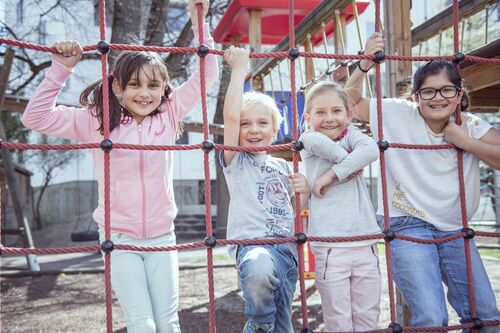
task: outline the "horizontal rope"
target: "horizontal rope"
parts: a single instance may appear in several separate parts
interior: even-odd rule
[[[0,250],[2,253],[23,255],[28,254],[57,254],[100,251],[101,245],[93,245],[95,246],[77,247],[53,248],[26,248],[6,247]],[[198,241],[196,242],[180,244],[174,246],[156,247],[151,247],[117,244],[113,246],[117,250],[124,250],[150,252],[155,251],[180,251],[206,247],[205,241]],[[294,237],[279,238],[248,239],[242,240],[237,240],[217,239],[217,245],[267,245],[289,243],[294,243],[298,240]],[[382,233],[375,234],[345,237],[318,237],[312,236],[306,238],[309,241],[337,243],[381,239],[386,236]],[[402,235],[395,233],[395,238],[416,243],[425,244],[440,244],[460,238],[466,237],[466,233],[462,232],[454,235],[435,239],[424,239]],[[475,236],[500,238],[500,233],[484,232],[475,231]]]
[[[198,49],[195,47],[173,47],[151,46],[123,44],[109,44],[109,49],[114,50],[146,51],[162,53],[197,53]],[[361,60],[363,59],[375,61],[376,59],[374,55],[342,54],[332,54],[308,52],[299,52],[300,57],[310,58],[348,60]],[[57,51],[54,47],[25,42],[6,38],[0,38],[0,43],[12,46],[18,46],[23,48],[52,53]],[[385,55],[385,60],[402,61],[431,61],[437,59],[455,60],[455,55],[443,56],[413,56]],[[290,52],[286,51],[280,52],[252,53],[248,57],[261,59],[266,58],[288,58]],[[465,55],[464,61],[473,63],[496,64],[500,64],[500,59],[494,58],[484,58],[475,56]],[[97,45],[87,45],[82,47],[84,52],[91,51],[97,51]],[[209,49],[209,54],[222,56],[224,51],[216,49]]]
[[[451,144],[430,145],[407,144],[391,143],[389,143],[389,144],[389,148],[407,149],[414,150],[435,150],[450,149],[454,149],[457,147]]]

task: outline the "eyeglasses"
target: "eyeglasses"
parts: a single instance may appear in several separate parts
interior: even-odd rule
[[[455,86],[445,86],[439,89],[431,88],[424,88],[417,91],[417,93],[420,97],[421,99],[426,100],[430,100],[434,98],[438,92],[439,92],[442,97],[445,98],[455,98],[461,89]]]

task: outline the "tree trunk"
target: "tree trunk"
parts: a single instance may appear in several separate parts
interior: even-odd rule
[[[218,197],[217,200],[217,225],[216,238],[226,238],[227,222],[228,216],[229,198],[230,200],[227,184],[223,174],[222,167],[219,162],[219,155],[224,152],[217,150],[215,163],[216,167],[216,189]],[[231,68],[224,60],[222,67],[222,72],[220,80],[220,86],[217,98],[217,102],[216,111],[214,117],[214,124],[223,124],[223,109],[225,96],[228,88],[231,72]],[[217,143],[223,143],[223,136],[215,136],[213,140]]]
[[[114,0],[114,5],[113,20],[111,38],[111,43],[122,43],[126,44],[130,43],[132,38],[139,39],[141,31],[142,5],[142,1],[132,0]],[[109,69],[113,68],[115,60],[117,55],[116,52],[109,52]]]
[[[51,180],[52,176],[52,171],[49,171],[45,176],[44,182],[41,188],[36,202],[34,214],[35,222],[37,230],[41,230],[43,226],[43,222],[41,218],[40,209],[41,202],[43,195],[49,184]]]
[[[163,45],[163,41],[166,30],[166,26],[167,12],[169,5],[169,0],[152,0],[148,21],[146,29],[145,45]]]
[[[192,54],[176,53],[170,53],[165,61],[171,78],[175,78],[183,83],[187,78],[187,73],[186,66]],[[177,41],[173,46],[178,47],[189,47],[194,39],[194,34],[192,28],[191,20],[188,20],[185,25],[181,32]]]

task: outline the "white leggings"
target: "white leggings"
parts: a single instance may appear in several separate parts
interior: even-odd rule
[[[112,287],[117,297],[124,314],[128,333],[175,333],[180,332],[178,316],[178,256],[177,251],[147,252],[121,251],[114,250],[111,253],[111,277]],[[176,240],[174,232],[154,238],[146,239],[135,239],[121,233],[111,233],[111,239],[114,244],[145,246],[168,246],[175,245]],[[104,232],[100,230],[100,241],[104,241]]]

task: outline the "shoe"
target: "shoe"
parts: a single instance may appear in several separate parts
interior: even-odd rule
[[[274,332],[274,324],[272,323],[256,323],[251,320],[248,320],[245,325],[243,329],[243,333],[270,333]]]

